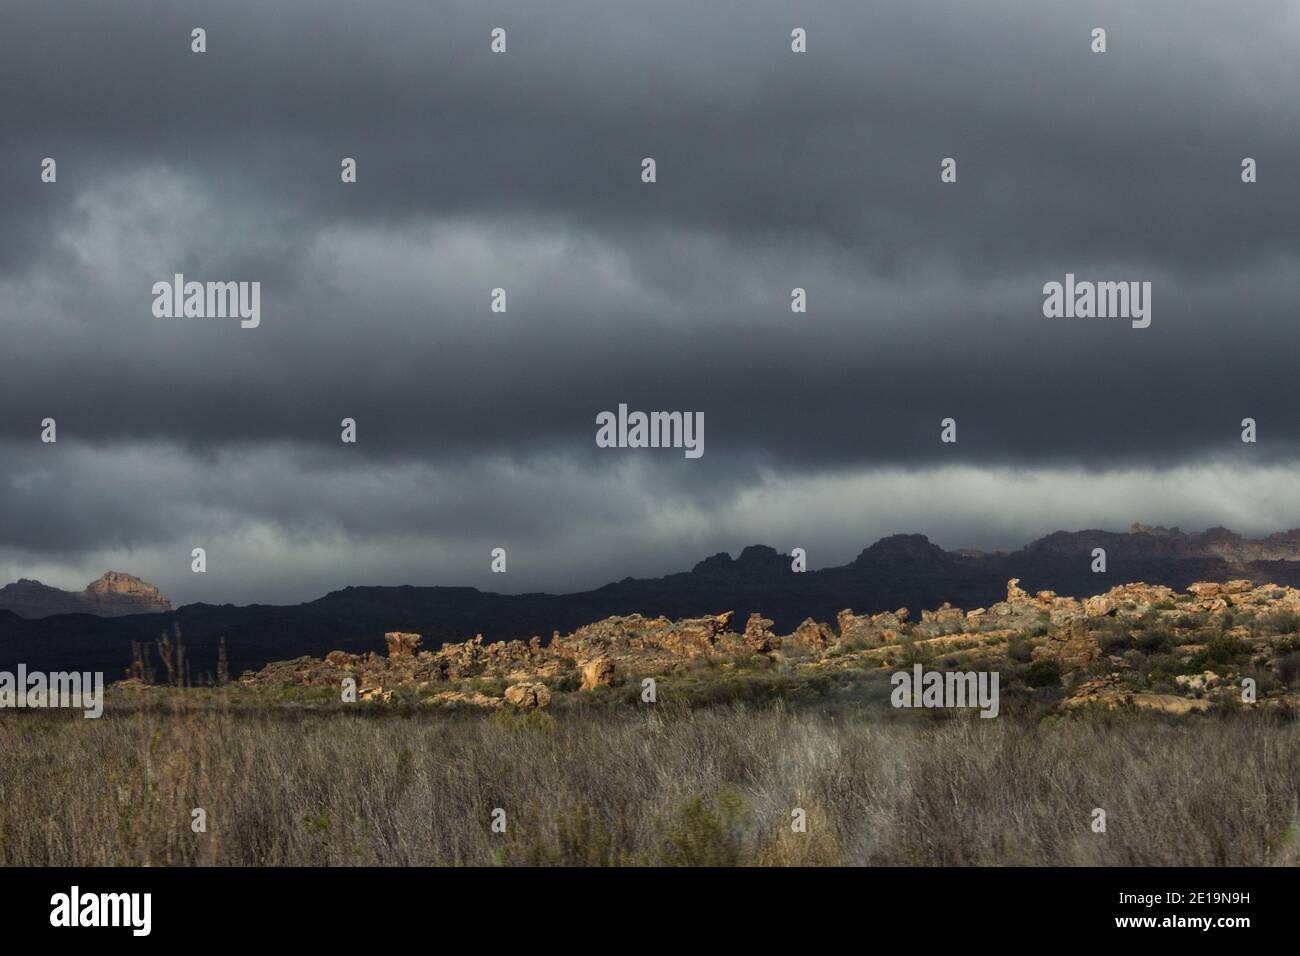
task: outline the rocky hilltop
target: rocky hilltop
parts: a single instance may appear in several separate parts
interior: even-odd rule
[[[271,662],[338,649],[357,654],[378,646],[386,630],[421,634],[425,651],[485,634],[490,640],[527,640],[534,634],[567,633],[604,618],[650,613],[680,621],[732,608],[739,623],[755,612],[772,620],[775,632],[788,635],[806,619],[833,623],[840,609],[851,606],[860,613],[882,613],[901,606],[934,608],[945,601],[970,609],[999,602],[1009,578],[1019,578],[1029,591],[1051,590],[1061,594],[1090,594],[1099,585],[1092,568],[1094,548],[1107,551],[1107,580],[1150,582],[1183,591],[1192,583],[1239,580],[1300,587],[1300,531],[1288,531],[1253,540],[1219,527],[1200,532],[1136,525],[1126,531],[1058,531],[1009,553],[943,549],[918,533],[882,537],[847,564],[826,566],[817,551],[810,551],[808,571],[795,573],[789,556],[763,544],[706,558],[688,570],[654,578],[623,578],[592,590],[563,594],[501,594],[468,587],[420,586],[348,587],[296,606],[186,604],[160,624],[155,613],[167,605],[154,602],[134,613],[114,609],[115,617],[69,617],[68,612],[102,613],[76,596],[46,588],[40,598],[8,603],[0,590],[0,669],[22,663],[52,671],[71,667],[117,673],[131,660],[134,643],[155,641],[162,626],[180,625],[197,672],[213,673],[223,639],[232,672],[261,668]]]
[[[8,610],[24,619],[37,619],[63,614],[90,614],[101,617],[110,617],[167,612],[174,610],[172,603],[154,586],[130,574],[108,571],[80,592],[65,591],[26,578],[0,588],[0,610]]]
[[[1225,706],[1297,707],[1300,687],[1300,589],[1245,580],[1193,583],[1183,593],[1163,585],[1125,584],[1081,600],[1046,591],[1030,594],[1011,578],[1003,600],[969,611],[946,604],[915,616],[906,608],[867,615],[842,609],[833,624],[807,619],[787,635],[773,632],[773,621],[753,612],[740,627],[732,612],[675,620],[637,614],[607,618],[564,635],[485,643],[483,637],[424,651],[419,633],[388,632],[385,653],[332,651],[323,658],[303,657],[245,673],[239,682],[247,687],[339,687],[346,677],[356,681],[361,701],[388,703],[399,700],[431,706],[543,708],[560,695],[580,695],[621,684],[639,692],[644,677],[668,680],[712,666],[723,683],[746,673],[784,675],[790,688],[803,678],[837,673],[862,675],[920,664],[941,670],[997,670],[1011,694],[1042,695],[1065,710],[1086,706],[1147,708],[1179,714]]]

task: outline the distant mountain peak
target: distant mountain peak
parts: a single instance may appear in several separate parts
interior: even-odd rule
[[[759,580],[790,573],[790,558],[769,545],[753,544],[745,547],[734,560],[728,552],[717,553],[696,564],[690,574],[699,578],[713,580]]]
[[[925,534],[894,534],[880,539],[862,551],[853,563],[857,564],[884,558],[908,560],[939,560],[949,557],[949,553],[932,542]]]
[[[131,574],[109,570],[86,587],[85,592],[96,594],[134,594],[145,595],[152,599],[158,599],[162,597],[160,591],[154,586]]]
[[[782,557],[775,548],[767,545],[758,544],[754,544],[745,547],[737,559],[740,562],[765,560],[764,561]]]
[[[23,618],[34,619],[63,614],[90,614],[102,617],[115,617],[136,614],[162,613],[174,610],[174,606],[155,586],[127,573],[108,571],[80,592],[71,592],[48,586],[36,580],[23,578],[0,589],[0,609],[11,611]]]

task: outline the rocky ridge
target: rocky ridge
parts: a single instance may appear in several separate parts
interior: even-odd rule
[[[1222,528],[1193,532],[1139,525],[1127,531],[1058,531],[1014,551],[945,550],[918,533],[890,535],[865,548],[850,563],[794,570],[791,557],[767,546],[748,546],[736,557],[721,552],[686,570],[655,578],[625,578],[582,592],[503,594],[466,587],[428,586],[351,586],[296,605],[190,604],[177,608],[164,623],[156,618],[164,603],[148,604],[138,613],[86,617],[100,612],[74,595],[28,581],[0,590],[0,669],[23,663],[46,670],[98,669],[113,673],[132,657],[134,644],[154,641],[161,627],[181,626],[195,665],[211,673],[223,644],[234,673],[305,655],[320,656],[333,648],[361,654],[373,649],[386,631],[417,632],[430,652],[446,642],[464,642],[480,632],[504,640],[573,631],[596,620],[650,610],[677,621],[734,609],[738,628],[754,611],[772,620],[775,632],[787,636],[808,619],[833,627],[842,608],[879,613],[900,607],[931,608],[945,600],[968,609],[1001,601],[1008,578],[1021,578],[1028,590],[1052,589],[1061,594],[1092,594],[1099,578],[1091,570],[1095,548],[1106,550],[1108,580],[1143,581],[1185,590],[1192,583],[1243,579],[1300,588],[1300,529],[1251,540]],[[42,593],[6,605],[3,597],[29,585]]]
[[[356,679],[361,701],[390,702],[398,688],[409,688],[424,704],[484,707],[544,708],[556,694],[582,694],[652,676],[678,673],[701,661],[739,668],[759,662],[801,674],[841,669],[889,669],[920,660],[945,669],[1016,667],[1027,674],[1030,685],[1056,688],[1062,708],[1132,706],[1181,713],[1208,709],[1214,701],[1241,697],[1244,676],[1258,682],[1260,702],[1293,706],[1300,701],[1290,690],[1300,684],[1300,589],[1241,580],[1193,583],[1182,593],[1164,585],[1124,584],[1081,600],[1044,590],[1030,595],[1014,578],[1007,583],[1006,600],[969,611],[946,604],[913,617],[906,607],[871,615],[841,610],[834,626],[808,619],[788,634],[773,633],[771,620],[753,612],[740,627],[732,612],[675,620],[638,614],[606,618],[565,635],[486,643],[482,635],[425,652],[418,633],[387,633],[387,654],[331,652],[322,659],[307,657],[274,663],[240,678],[243,685],[338,686],[346,677]],[[504,692],[486,693],[474,682],[502,684]]]

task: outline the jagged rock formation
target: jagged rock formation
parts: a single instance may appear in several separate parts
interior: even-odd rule
[[[132,575],[110,570],[80,592],[63,591],[29,579],[21,579],[0,589],[0,610],[8,610],[23,618],[36,619],[63,614],[90,614],[102,617],[117,617],[136,614],[164,613],[174,610],[172,603],[153,586]]]
[[[191,604],[174,612],[196,667],[214,670],[222,637],[226,639],[229,665],[236,673],[304,655],[319,656],[336,647],[353,653],[371,650],[386,631],[421,634],[425,650],[484,634],[495,641],[577,631],[590,622],[652,609],[670,620],[706,618],[721,608],[734,608],[736,622],[747,622],[754,613],[772,621],[770,632],[788,636],[807,620],[834,623],[845,607],[868,619],[904,605],[951,617],[940,605],[946,600],[986,628],[996,616],[991,609],[1004,600],[1008,578],[1017,578],[1027,601],[1044,590],[1063,595],[1095,595],[1098,578],[1091,570],[1093,547],[1106,548],[1109,578],[1183,589],[1193,583],[1244,579],[1300,587],[1300,531],[1289,531],[1252,541],[1220,528],[1198,533],[1140,526],[1127,532],[1087,531],[1054,533],[1011,553],[944,550],[920,535],[894,535],[877,541],[848,563],[793,572],[788,557],[769,547],[749,546],[736,558],[721,553],[698,563],[692,570],[656,578],[624,579],[592,590],[569,594],[497,594],[464,587],[351,587],[293,607]],[[162,603],[126,617],[70,618],[67,611],[98,612],[62,592],[33,585],[51,594],[7,605],[0,596],[0,670],[21,663],[47,670],[96,668],[113,674],[131,660],[133,642],[153,642],[160,628],[152,613],[170,606]],[[924,622],[901,622],[893,638],[872,630],[870,639],[890,641],[901,635],[901,625],[920,627]],[[3,612],[7,608],[21,614],[51,614],[34,621]],[[708,647],[708,634],[701,634],[700,649]],[[1056,617],[1070,615],[1065,605]]]
[[[799,626],[790,636],[789,642],[815,652],[824,651],[837,642],[837,637],[834,631],[824,623],[816,622],[810,618],[802,622]]]
[[[1047,641],[1042,645],[1033,649],[1032,655],[1035,660],[1048,659],[1056,661],[1062,674],[1068,674],[1087,667],[1101,656],[1100,644],[1090,631],[1085,620],[1076,618],[1050,634]]]
[[[541,638],[485,643],[482,636],[430,652],[419,650],[420,634],[388,632],[388,655],[332,652],[322,660],[306,657],[270,665],[240,678],[243,684],[327,685],[349,676],[358,679],[364,701],[389,702],[398,687],[409,687],[427,704],[532,709],[548,707],[555,692],[587,693],[645,675],[676,674],[700,659],[727,662],[727,667],[762,658],[800,673],[829,668],[895,668],[918,653],[951,666],[1013,667],[1007,656],[1013,642],[1030,646],[1030,661],[1051,663],[1064,681],[1067,709],[1093,704],[1109,708],[1129,705],[1179,714],[1208,709],[1214,696],[1225,700],[1241,692],[1243,668],[1252,668],[1253,679],[1300,671],[1300,589],[1241,580],[1193,583],[1184,594],[1162,585],[1129,583],[1081,600],[1042,590],[1031,596],[1014,578],[1006,584],[1007,599],[969,612],[946,603],[913,621],[906,607],[870,616],[841,611],[835,628],[808,618],[787,636],[773,633],[771,620],[754,613],[741,633],[731,629],[732,612],[674,621],[637,614],[607,618],[542,644]],[[1128,645],[1143,634],[1154,635],[1164,654],[1193,663],[1205,659],[1206,640],[1227,651],[1213,669],[1177,674],[1166,690],[1137,687],[1125,657],[1107,651],[1101,640]],[[505,690],[486,695],[472,685],[480,681],[510,681]],[[1273,688],[1269,703],[1295,705],[1283,682]]]
[[[905,608],[900,608],[893,612],[885,612],[873,615],[855,615],[849,608],[838,612],[837,621],[841,640],[847,644],[858,643],[877,643],[896,639],[898,630],[907,620],[909,611]]]
[[[765,618],[755,613],[750,615],[745,628],[744,638],[748,646],[757,653],[765,653],[770,650],[774,637],[769,629],[775,623],[770,619]]]
[[[422,642],[422,636],[418,634],[401,632],[386,632],[385,637],[389,659],[396,659],[412,657]]]

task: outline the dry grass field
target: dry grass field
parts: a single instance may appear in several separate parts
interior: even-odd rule
[[[1001,865],[1293,865],[1300,861],[1300,724],[1277,715],[1252,714],[1186,718],[1129,714],[983,720],[967,715],[894,720],[739,703],[701,709],[513,714],[373,713],[176,705],[111,712],[98,721],[58,713],[7,713],[0,717],[0,863],[7,865]],[[806,812],[806,832],[791,828],[796,807]],[[1105,833],[1093,830],[1094,808],[1106,811]],[[205,812],[206,832],[193,832],[194,809]],[[491,829],[495,809],[504,810],[504,833]]]

